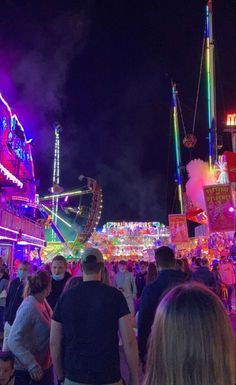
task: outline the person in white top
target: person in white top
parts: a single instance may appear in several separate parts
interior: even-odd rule
[[[131,315],[133,316],[135,315],[134,302],[134,298],[135,298],[137,294],[137,290],[135,280],[133,275],[126,270],[126,261],[122,260],[121,260],[118,265],[119,271],[116,275],[114,281],[115,287],[119,289],[123,294],[127,302]]]
[[[232,311],[232,296],[235,286],[236,279],[232,264],[231,263],[225,255],[224,255],[222,256],[221,257],[221,262],[219,266],[219,272],[221,280],[226,286],[228,291],[228,297],[226,305],[227,305],[227,309],[226,310],[230,313],[234,313],[234,311]]]

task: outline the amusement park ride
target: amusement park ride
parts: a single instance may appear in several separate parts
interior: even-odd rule
[[[202,50],[195,108],[194,113],[192,131],[189,133],[186,132],[180,101],[176,85],[172,81],[172,116],[174,137],[176,165],[176,175],[178,198],[179,213],[186,215],[186,219],[202,225],[208,225],[208,219],[207,214],[203,205],[197,205],[200,199],[196,199],[196,191],[199,190],[199,197],[203,192],[205,185],[203,181],[203,177],[198,170],[199,178],[195,177],[195,189],[194,200],[188,189],[188,181],[184,187],[183,176],[185,168],[189,172],[188,166],[193,162],[200,167],[202,165],[208,168],[208,173],[209,177],[213,182],[207,184],[229,184],[232,191],[232,198],[236,200],[236,125],[235,118],[236,114],[228,114],[225,132],[230,132],[232,139],[232,151],[225,151],[223,155],[219,156],[220,142],[218,144],[216,97],[215,62],[214,54],[215,47],[213,33],[213,17],[212,0],[208,0],[206,7],[206,12],[204,36]],[[196,116],[198,104],[200,85],[202,78],[204,61],[205,63],[205,69],[208,122],[208,164],[200,160],[193,160],[185,167],[181,160],[181,142],[178,116],[180,115],[182,119],[182,127],[184,132],[183,143],[184,147],[191,150],[195,147],[197,140],[194,130],[196,123]],[[234,215],[235,208],[230,207],[231,211],[227,212],[227,215]],[[188,174],[189,180],[192,179]]]
[[[67,255],[76,255],[81,245],[87,241],[98,224],[101,215],[102,205],[102,190],[94,179],[83,176],[78,177],[80,181],[84,181],[87,183],[79,189],[67,192],[63,191],[59,184],[60,168],[60,135],[62,128],[57,122],[54,126],[55,134],[54,167],[53,172],[53,186],[49,189],[50,195],[39,197],[36,192],[37,181],[34,174],[34,165],[31,146],[31,140],[27,140],[24,129],[16,115],[12,113],[11,108],[0,93],[0,224],[0,255],[9,266],[13,263],[13,255],[19,257],[19,259],[32,257],[39,258],[40,249],[45,247],[47,243],[55,243],[59,242],[64,246]],[[82,205],[82,197],[86,197],[86,205]]]
[[[66,192],[60,185],[60,136],[63,128],[56,122],[53,127],[55,136],[54,159],[52,185],[47,195],[40,197],[36,194],[37,181],[35,178],[31,144],[31,139],[27,140],[24,129],[17,116],[12,111],[5,99],[0,93],[0,255],[10,267],[13,263],[13,254],[17,259],[39,257],[40,249],[51,244],[55,254],[55,245],[63,245],[66,255],[78,255],[81,248],[89,239],[92,234],[97,237],[94,231],[99,222],[102,208],[102,190],[95,180],[81,175],[78,179],[85,184],[74,190]],[[206,9],[206,23],[196,102],[192,131],[188,134],[184,131],[183,145],[190,150],[198,143],[194,133],[198,100],[204,53],[205,53],[208,113],[209,171],[211,172],[217,167],[220,174],[216,183],[230,183],[235,197],[236,173],[236,114],[229,114],[226,130],[231,133],[234,153],[229,151],[224,154],[227,161],[218,158],[214,60],[214,45],[212,21],[212,1],[209,0]],[[129,255],[135,250],[137,242],[142,243],[148,248],[150,239],[159,242],[160,236],[166,238],[169,234],[168,230],[157,222],[141,224],[137,223],[129,224],[123,223],[109,223],[104,230],[104,248],[118,249],[118,254],[126,250]],[[186,215],[186,218],[199,224],[207,224],[208,219],[204,207],[198,206],[191,197],[184,193],[183,176],[183,166],[181,160],[181,151],[178,115],[180,104],[176,85],[172,83],[173,126],[175,146],[177,184],[179,207],[179,212]],[[235,201],[233,209],[235,216]],[[222,174],[228,174],[227,178]]]

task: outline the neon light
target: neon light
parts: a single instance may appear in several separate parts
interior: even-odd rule
[[[206,80],[207,96],[208,118],[208,127],[209,131],[208,136],[209,165],[211,169],[214,163],[217,159],[217,140],[216,117],[215,90],[214,67],[214,50],[212,13],[212,4],[211,0],[209,0],[206,9],[206,28],[205,32],[206,42]]]
[[[176,163],[177,182],[178,188],[178,195],[180,207],[180,212],[183,213],[183,196],[182,187],[181,166],[181,158],[180,151],[179,128],[178,124],[177,105],[177,100],[176,95],[177,93],[175,84],[173,84],[172,86],[172,90],[173,110],[173,114],[174,134],[175,145]]]
[[[232,114],[228,114],[227,116],[227,120],[226,125],[229,126],[236,126],[236,113]]]
[[[59,194],[57,194],[53,195],[55,197],[60,198],[68,196],[80,195],[85,194],[91,191],[85,190],[87,191],[80,190],[76,190],[78,191],[66,192]],[[51,200],[52,198],[52,195],[48,195],[49,196],[45,196],[41,198],[40,197],[40,201],[47,200]]]
[[[0,229],[7,231],[12,233],[19,234],[19,231],[18,231],[8,228],[1,226],[0,225]],[[22,236],[24,236],[28,238],[30,238],[41,241],[45,241],[42,239],[31,235],[25,234],[27,233],[22,233]]]
[[[69,227],[71,228],[72,226],[57,214],[54,213],[55,216]],[[53,211],[51,210],[46,206],[42,204],[42,207],[46,210],[52,214],[53,214]]]
[[[0,163],[0,171],[6,178],[7,179],[12,181],[10,182],[12,182],[22,189],[23,187],[23,183],[18,179],[10,172]]]
[[[234,207],[230,206],[232,207],[229,207],[228,211],[231,213],[235,211]]]

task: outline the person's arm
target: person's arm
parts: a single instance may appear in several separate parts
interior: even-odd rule
[[[59,322],[52,320],[51,326],[50,341],[50,349],[54,368],[59,381],[63,381],[64,379],[64,373],[62,363],[62,341],[63,337],[62,332],[62,324]]]
[[[130,376],[130,385],[138,385],[139,383],[138,368],[139,362],[137,344],[132,325],[132,319],[130,314],[127,314],[119,319],[119,331],[122,341],[126,359],[128,364]]]

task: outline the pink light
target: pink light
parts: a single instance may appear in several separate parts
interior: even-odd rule
[[[6,101],[3,97],[1,93],[0,94],[0,99],[6,107],[8,111],[10,114],[10,115],[12,119],[12,114],[11,109],[7,102]]]
[[[68,203],[69,196],[67,195],[64,199],[65,204],[67,201]]]
[[[234,210],[234,207],[230,206],[232,207],[229,207],[228,211],[231,213],[234,212],[235,208]]]
[[[0,163],[0,171],[6,178],[7,179],[11,180],[12,182],[22,189],[23,187],[23,183],[18,179],[10,172]]]

